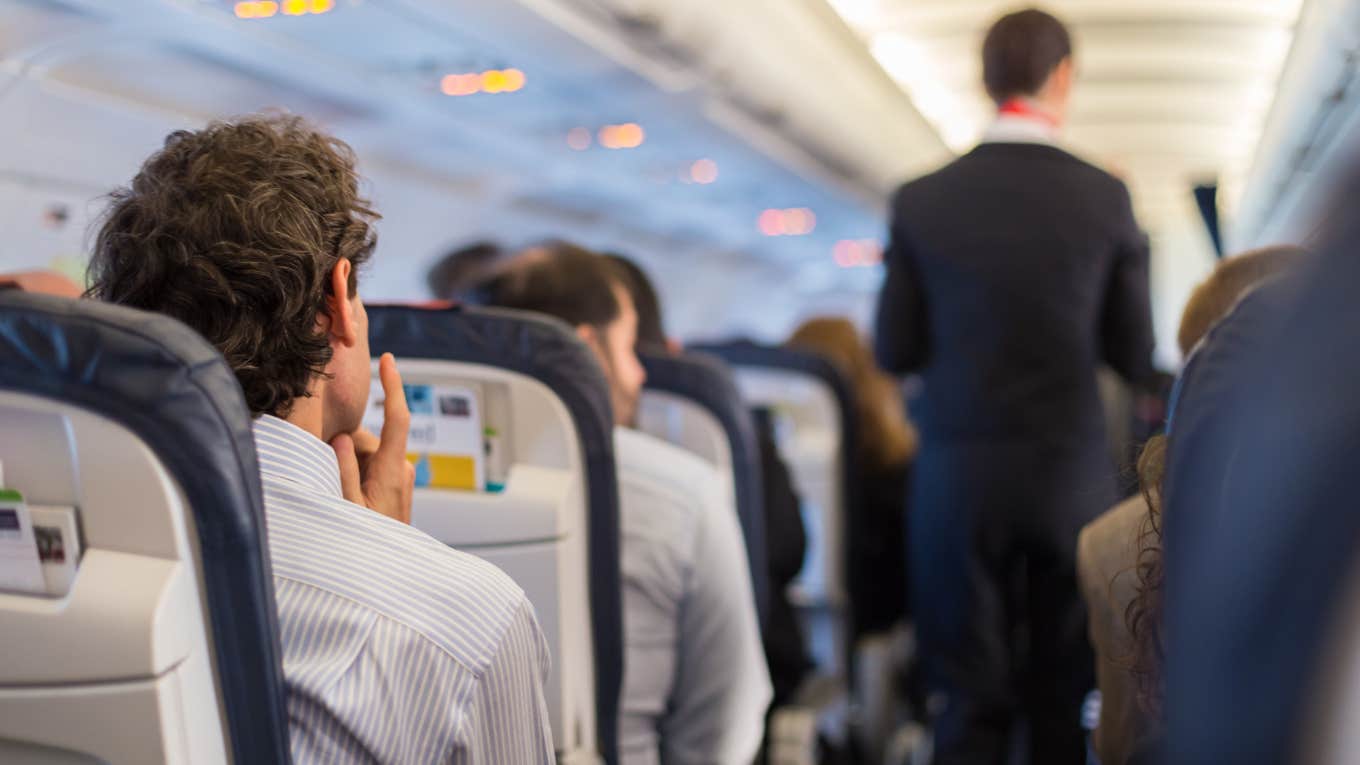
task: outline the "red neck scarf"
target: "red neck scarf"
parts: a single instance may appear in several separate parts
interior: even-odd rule
[[[1051,115],[1037,108],[1029,102],[1020,98],[1013,98],[1003,103],[999,108],[998,113],[1002,116],[1009,116],[1039,121],[1056,130],[1059,126],[1058,121]]]

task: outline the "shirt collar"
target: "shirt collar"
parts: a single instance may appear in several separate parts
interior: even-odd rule
[[[982,143],[1021,143],[1054,145],[1058,144],[1058,131],[1050,124],[1041,119],[1015,114],[1000,114],[984,133]]]
[[[333,449],[314,435],[280,418],[265,414],[256,419],[253,426],[257,454],[262,474],[294,483],[314,492],[339,498],[343,497],[338,464]]]

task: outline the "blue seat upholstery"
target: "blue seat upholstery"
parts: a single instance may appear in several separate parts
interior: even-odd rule
[[[45,398],[92,412],[128,429],[153,452],[180,487],[193,512],[217,677],[232,757],[238,763],[288,763],[290,759],[277,623],[267,549],[260,479],[249,413],[234,374],[219,354],[187,326],[166,317],[99,303],[6,291],[0,295],[0,390]]]
[[[432,308],[397,306],[372,306],[368,309],[371,348],[375,354],[391,352],[400,359],[423,359],[485,365],[518,373],[543,383],[557,395],[573,419],[585,465],[588,503],[589,591],[595,666],[597,742],[600,756],[611,765],[617,762],[617,726],[622,678],[622,618],[619,537],[619,501],[614,459],[612,410],[607,382],[591,352],[564,323],[534,314],[496,309],[460,307]]]

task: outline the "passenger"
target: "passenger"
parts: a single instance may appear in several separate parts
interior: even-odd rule
[[[656,763],[746,765],[755,757],[770,696],[745,549],[738,519],[713,467],[681,449],[631,429],[645,375],[636,354],[637,316],[621,273],[603,257],[563,242],[522,252],[486,288],[492,305],[547,313],[568,323],[594,352],[610,386],[616,424],[615,447],[620,487],[625,634],[625,669],[619,740],[621,760],[628,765]]]
[[[1161,483],[1165,454],[1165,436],[1158,436],[1147,443],[1139,463],[1144,493],[1120,503],[1084,528],[1078,540],[1078,571],[1088,611],[1088,629],[1096,657],[1096,674],[1101,697],[1101,719],[1092,740],[1101,765],[1124,765],[1145,740],[1158,734],[1161,724],[1161,528]],[[1304,251],[1291,247],[1277,247],[1254,251],[1223,261],[1192,294],[1183,312],[1177,339],[1183,356],[1187,358],[1214,325],[1252,288],[1302,261]]]
[[[823,317],[809,320],[797,328],[786,345],[792,348],[812,352],[831,360],[844,373],[853,388],[858,414],[857,431],[859,443],[853,447],[862,487],[862,516],[848,518],[849,555],[847,575],[854,622],[852,634],[854,639],[888,631],[907,618],[906,507],[909,471],[918,447],[917,434],[907,418],[901,389],[875,365],[872,352],[848,319]]]
[[[432,296],[437,300],[460,302],[479,302],[476,298],[476,290],[488,277],[506,254],[499,244],[488,241],[480,241],[457,249],[441,258],[427,273],[427,284]]]
[[[768,622],[762,634],[766,659],[772,686],[772,709],[791,703],[814,665],[809,657],[805,638],[794,607],[788,595],[788,589],[801,571],[806,557],[806,536],[801,513],[801,503],[775,441],[771,411],[757,408],[753,416],[760,455],[766,543],[766,565],[770,590]],[[606,256],[623,272],[638,315],[638,350],[656,353],[678,353],[681,345],[666,334],[656,290],[647,273],[627,257],[611,254]]]
[[[909,538],[913,610],[927,682],[940,707],[934,726],[936,763],[991,763],[1005,760],[1018,722],[1026,722],[1031,763],[1081,763],[1086,741],[1079,723],[1081,706],[1094,678],[1074,564],[1079,529],[1113,503],[1115,483],[1107,448],[1095,370],[1102,358],[1127,379],[1142,382],[1153,375],[1147,241],[1135,220],[1129,195],[1122,182],[1057,147],[1075,77],[1070,35],[1060,20],[1035,9],[1004,16],[988,31],[982,50],[983,78],[999,114],[977,148],[935,173],[903,186],[894,197],[886,277],[878,309],[876,349],[880,363],[890,373],[920,372],[924,385],[919,423],[925,446],[915,468]]]
[[[294,117],[251,117],[171,134],[126,188],[116,191],[97,237],[90,267],[93,297],[171,316],[191,325],[217,347],[235,371],[254,420],[282,649],[292,752],[296,762],[551,764],[555,760],[543,688],[550,658],[531,605],[509,576],[470,555],[459,553],[401,521],[409,518],[413,473],[405,458],[408,415],[399,375],[390,354],[379,361],[386,416],[380,440],[359,429],[370,391],[371,367],[365,308],[357,293],[358,274],[374,250],[374,212],[360,195],[350,147]]]
[[[676,354],[682,351],[680,343],[669,337],[665,332],[659,297],[652,280],[640,266],[626,256],[606,252],[605,257],[621,272],[638,316],[637,349],[641,351]]]
[[[83,291],[75,282],[60,273],[44,270],[29,271],[0,274],[0,289],[18,289],[22,291],[53,295],[61,297],[79,298]]]

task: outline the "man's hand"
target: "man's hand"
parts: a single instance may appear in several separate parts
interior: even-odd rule
[[[383,354],[379,364],[379,374],[384,393],[384,420],[380,439],[362,428],[354,433],[337,435],[331,442],[339,464],[343,496],[346,500],[365,506],[381,514],[405,523],[410,522],[415,470],[406,458],[410,416],[396,363],[391,354]]]

